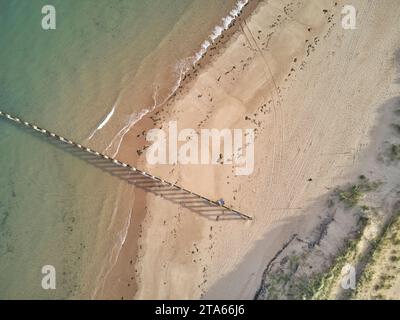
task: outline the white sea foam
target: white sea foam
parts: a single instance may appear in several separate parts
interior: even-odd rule
[[[243,8],[248,4],[249,0],[239,0],[236,4],[234,8],[230,11],[228,15],[222,18],[221,23],[214,27],[211,34],[210,34],[208,39],[203,42],[201,46],[199,51],[196,52],[193,58],[193,65],[194,65],[201,60],[203,56],[207,53],[208,48],[210,47],[212,43],[215,43],[217,39],[221,36],[224,31],[227,30],[242,12]]]
[[[100,272],[97,276],[96,285],[91,295],[91,299],[95,299],[99,294],[102,295],[106,281],[112,269],[113,269],[117,262],[122,248],[125,243],[129,230],[132,215],[133,211],[133,206],[134,200],[131,200],[129,213],[121,230],[117,233],[115,241],[110,253],[109,254],[106,261],[101,265],[103,265]],[[118,210],[118,203],[117,203],[113,213],[114,218]],[[113,222],[109,224],[107,231],[110,231],[114,224]],[[132,199],[133,187],[131,190],[131,199]]]
[[[204,55],[207,51],[209,47],[210,45],[211,47],[211,42],[209,40],[205,40],[202,44],[200,50],[197,52],[196,52],[194,60],[196,62],[200,60]]]
[[[102,129],[109,121],[113,115],[117,106],[119,101],[119,97],[118,97],[111,110],[107,115],[101,122],[97,127],[97,128],[93,130],[93,131],[87,139],[88,141],[92,139],[96,132]]]
[[[128,133],[131,128],[147,114],[157,108],[161,106],[168,101],[171,96],[177,91],[182,81],[184,75],[189,68],[189,64],[184,60],[183,60],[176,64],[176,70],[175,70],[178,75],[178,79],[172,89],[170,94],[160,102],[157,101],[158,95],[158,85],[155,89],[153,95],[153,105],[149,108],[144,108],[139,112],[131,114],[128,118],[125,124],[121,130],[115,135],[109,144],[104,151],[104,153],[111,151],[112,157],[116,157],[118,153],[124,137],[126,133]],[[112,147],[117,146],[114,148]]]
[[[151,110],[147,109],[144,109],[137,113],[131,114],[123,127],[114,137],[111,141],[110,143],[105,149],[103,153],[107,153],[111,150],[113,159],[118,153],[124,137],[127,132]],[[113,148],[114,145],[116,145],[116,149],[114,151]]]

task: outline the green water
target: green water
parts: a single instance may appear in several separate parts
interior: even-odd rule
[[[179,76],[177,64],[195,52],[217,22],[232,8],[234,1],[202,0],[108,0],[54,0],[50,1],[0,0],[0,109],[13,114],[78,142],[85,143],[100,151],[105,151],[115,136],[138,112],[162,101],[169,93]],[[21,298],[90,298],[123,239],[132,204],[132,189],[119,179],[102,171],[43,139],[0,118],[0,299]],[[56,9],[56,30],[42,30],[41,25],[41,7],[51,3]],[[43,290],[41,268],[45,265],[53,265],[56,270],[56,290]],[[116,111],[101,130],[94,131],[114,106]],[[87,138],[94,132],[92,139]]]

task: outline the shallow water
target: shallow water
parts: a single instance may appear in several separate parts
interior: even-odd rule
[[[95,149],[112,154],[117,148],[111,143],[118,132],[142,110],[158,104],[168,96],[179,78],[180,65],[188,63],[212,29],[233,6],[235,1],[201,0],[123,0],[119,1],[93,0],[51,1],[56,8],[57,30],[45,31],[41,28],[41,8],[47,1],[0,0],[0,109],[78,142],[88,144]],[[96,168],[47,140],[0,119],[0,298],[55,298],[90,297],[100,272],[111,258],[113,247],[117,248],[123,240],[123,231],[131,210],[131,190],[120,180]],[[41,269],[43,265],[53,265],[56,270],[57,290],[43,290],[41,286],[42,275]],[[122,230],[117,233],[110,230]]]

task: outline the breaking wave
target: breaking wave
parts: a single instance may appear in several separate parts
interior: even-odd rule
[[[246,5],[248,4],[249,0],[239,0],[236,4],[234,8],[230,11],[228,15],[222,18],[221,23],[214,27],[214,28],[208,39],[207,39],[202,43],[199,51],[195,55],[193,60],[193,64],[195,64],[204,57],[207,52],[209,47],[214,43],[215,43],[225,30],[229,29],[235,20],[239,17],[243,10]]]

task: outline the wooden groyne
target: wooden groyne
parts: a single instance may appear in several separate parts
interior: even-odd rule
[[[136,173],[161,184],[169,187],[172,189],[176,189],[205,201],[207,203],[213,207],[219,207],[224,209],[228,212],[230,212],[245,220],[253,220],[250,216],[244,214],[238,211],[221,204],[216,201],[211,200],[207,198],[180,186],[169,182],[163,179],[146,172],[138,169],[128,164],[84,146],[69,139],[63,137],[52,132],[30,123],[19,118],[11,115],[7,113],[0,111],[0,116],[8,120],[34,130],[41,134],[57,140],[62,143],[70,145],[75,147],[92,155],[109,161],[115,165],[119,166]]]

